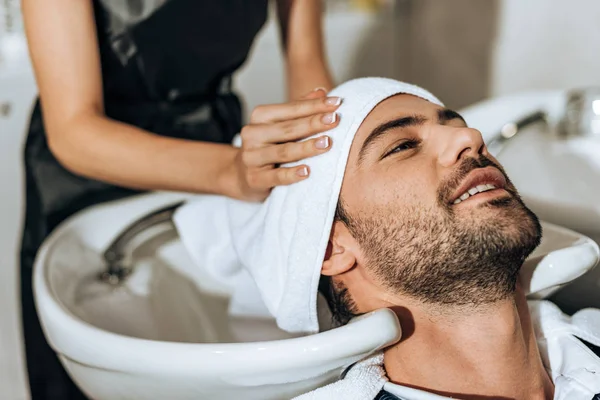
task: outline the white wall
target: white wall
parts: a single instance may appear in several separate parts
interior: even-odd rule
[[[327,15],[324,27],[326,51],[333,74],[337,82],[343,82],[352,78],[368,75],[375,75],[393,77],[397,72],[395,45],[396,38],[393,12],[366,13],[368,12],[339,11]],[[257,105],[286,101],[284,64],[281,54],[277,23],[272,17],[260,34],[252,50],[249,60],[235,78],[236,86],[245,102],[247,114]]]
[[[498,95],[527,90],[569,88],[589,85],[600,86],[600,0],[504,0],[501,4],[498,35],[492,74],[491,95]]]
[[[19,295],[18,254],[23,206],[23,171],[21,163],[22,147],[32,102],[36,91],[26,52],[23,38],[15,37],[7,38],[0,42],[0,46],[4,51],[4,63],[0,69],[0,125],[0,183],[2,187],[2,194],[0,198],[0,379],[0,399],[13,400],[26,400],[29,396],[26,381],[23,357],[24,351],[21,340]]]

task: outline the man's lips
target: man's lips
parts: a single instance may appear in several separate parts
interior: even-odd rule
[[[479,168],[474,170],[468,174],[459,187],[455,190],[448,203],[453,204],[459,199],[465,200],[466,194],[475,195],[482,190],[489,190],[489,187],[486,189],[486,185],[492,185],[496,189],[505,189],[507,182],[503,173],[498,169],[494,167],[488,167],[484,168]]]

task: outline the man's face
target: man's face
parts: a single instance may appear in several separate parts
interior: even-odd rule
[[[373,110],[358,130],[351,149],[341,192],[343,210],[348,218],[347,228],[360,249],[356,255],[356,264],[365,268],[385,291],[403,294],[427,303],[442,304],[479,304],[492,302],[505,297],[514,291],[519,268],[524,260],[538,246],[541,236],[541,228],[535,215],[524,205],[515,189],[496,160],[486,150],[480,132],[467,127],[460,115],[413,96],[397,95],[384,101]]]

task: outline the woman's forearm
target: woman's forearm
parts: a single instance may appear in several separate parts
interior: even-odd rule
[[[76,174],[122,186],[146,190],[168,190],[199,193],[211,193],[232,195],[230,178],[227,174],[238,150],[230,145],[191,141],[164,137],[147,132],[136,127],[112,120],[101,115],[80,115],[63,126],[53,128],[62,130],[61,135],[49,135],[49,146],[63,166]]]
[[[235,180],[233,185],[223,182],[224,171],[228,171],[227,177],[235,177],[230,168],[238,151],[231,146],[187,141],[165,138],[107,118],[104,114],[101,65],[97,39],[93,5],[91,1],[58,0],[48,1],[23,0],[23,12],[29,47],[38,86],[49,146],[61,164],[76,174],[122,186],[152,190],[169,190],[226,194],[235,188]]]
[[[314,89],[318,87],[322,87],[328,90],[334,86],[325,54],[322,23],[323,15],[321,0],[278,0],[278,12],[282,42],[285,53],[285,58],[287,69],[288,95],[290,99],[296,99]]]
[[[314,89],[319,87],[328,90],[332,89],[334,85],[328,68],[323,59],[318,57],[310,60],[300,60],[290,61],[287,69],[288,79],[288,91],[290,99],[296,99]]]

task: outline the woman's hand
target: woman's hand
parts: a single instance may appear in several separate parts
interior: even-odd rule
[[[310,171],[307,165],[300,165],[292,167],[280,167],[278,165],[297,161],[327,152],[331,148],[332,139],[328,136],[324,135],[308,140],[301,140],[333,128],[339,123],[339,115],[335,112],[343,99],[332,97],[327,97],[324,89],[317,89],[297,101],[283,104],[259,106],[253,110],[249,124],[243,127],[241,132],[242,146],[235,157],[234,166],[235,183],[236,189],[233,197],[253,201],[263,201],[274,186],[289,185],[308,178]]]

